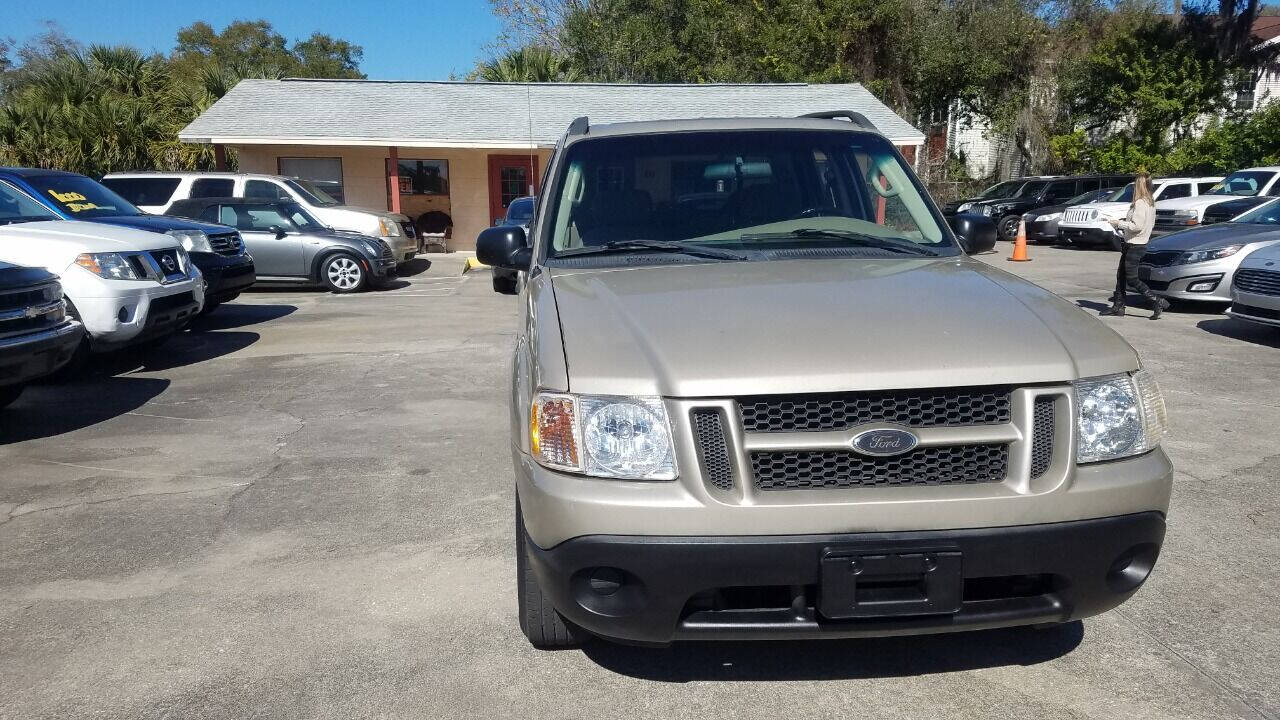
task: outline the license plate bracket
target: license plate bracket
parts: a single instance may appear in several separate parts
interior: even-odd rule
[[[822,555],[818,611],[828,619],[842,619],[909,615],[954,614],[960,610],[963,592],[962,555],[955,547],[933,547],[929,548],[887,549],[827,548]]]

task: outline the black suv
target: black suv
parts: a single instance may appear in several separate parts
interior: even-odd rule
[[[1133,180],[1133,175],[1082,175],[1031,179],[1021,186],[1015,194],[1005,198],[979,200],[969,203],[964,212],[986,215],[996,222],[1000,240],[1014,241],[1023,214],[1043,207],[1061,204],[1087,191],[1122,187]]]
[[[56,276],[42,269],[18,266],[0,262],[0,408],[8,405],[20,395],[26,382],[58,370],[71,359],[81,341],[83,329],[80,323],[68,318],[61,288]]]

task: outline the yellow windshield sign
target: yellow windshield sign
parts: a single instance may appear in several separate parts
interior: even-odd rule
[[[55,190],[51,189],[47,191],[69,210],[76,213],[98,208],[96,204],[87,201],[87,197],[82,194],[74,192],[70,192],[60,193]]]

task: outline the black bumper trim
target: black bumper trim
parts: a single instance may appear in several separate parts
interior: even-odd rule
[[[566,618],[595,635],[626,642],[660,644],[689,639],[807,639],[918,634],[1064,622],[1100,614],[1126,601],[1141,585],[1156,560],[1166,529],[1162,514],[1149,512],[1115,517],[1037,525],[943,531],[747,537],[667,537],[589,536],[569,540],[547,550],[526,542],[532,568],[543,591]],[[835,545],[846,551],[898,549],[904,552],[943,543],[961,552],[965,597],[957,613],[830,620],[823,618],[812,603],[824,552]],[[786,607],[711,609],[686,607],[694,596],[717,588],[795,587],[799,600]],[[1045,586],[1031,594],[969,593],[984,582],[1024,576],[1042,578]],[[626,578],[625,590],[606,597],[592,594],[590,575],[597,567],[620,568]],[[1117,566],[1117,559],[1138,552],[1136,566]]]
[[[248,255],[229,256],[207,253],[191,253],[192,261],[201,272],[207,285],[205,295],[205,303],[220,303],[238,295],[256,282],[255,264]]]
[[[67,321],[59,326],[22,336],[6,338],[4,344],[0,346],[0,386],[22,383],[55,372],[70,360],[81,341],[84,333],[83,327],[79,322]]]

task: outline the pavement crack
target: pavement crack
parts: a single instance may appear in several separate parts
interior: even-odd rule
[[[239,488],[232,498],[239,494],[254,483],[247,481],[222,485],[201,487],[178,491],[137,493],[98,500],[89,500],[44,507],[34,508],[25,512],[20,510],[24,505],[19,505],[9,512],[5,521],[55,510],[84,506],[106,504],[144,497],[151,497],[174,496],[200,492],[206,492],[232,488]]]

